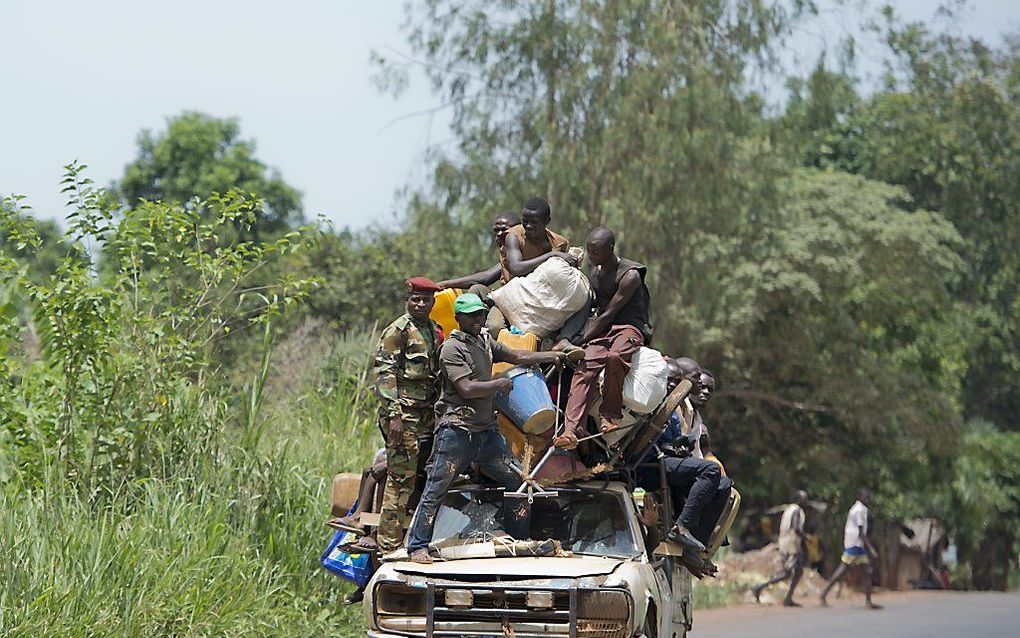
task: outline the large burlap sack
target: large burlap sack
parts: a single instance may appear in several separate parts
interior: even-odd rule
[[[558,258],[551,258],[541,264],[530,275],[515,278],[489,295],[510,324],[524,331],[533,333],[540,337],[545,337],[560,329],[570,317],[584,307],[590,295],[590,285],[585,274]]]
[[[666,395],[669,370],[660,352],[649,347],[640,347],[631,358],[631,370],[624,379],[623,394],[623,402],[626,407],[638,414],[650,414],[662,401]]]

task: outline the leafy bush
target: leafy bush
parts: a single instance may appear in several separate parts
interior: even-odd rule
[[[315,357],[309,381],[275,402],[265,392],[272,370],[272,321],[308,295],[318,280],[290,276],[274,266],[283,255],[300,254],[316,237],[308,228],[266,244],[237,241],[236,224],[251,224],[261,204],[250,196],[234,192],[185,205],[144,202],[132,209],[116,211],[84,175],[82,166],[70,165],[64,182],[74,210],[67,220],[67,252],[47,278],[28,278],[25,258],[42,241],[19,198],[6,201],[0,222],[6,240],[0,246],[0,353],[0,562],[16,568],[0,572],[0,634],[7,636],[260,636],[352,635],[361,631],[354,610],[339,605],[340,581],[319,569],[316,559],[330,536],[322,522],[327,513],[327,478],[337,470],[360,470],[372,452],[374,404],[359,382],[373,336],[359,335],[330,340],[331,358]],[[217,361],[225,343],[251,328],[262,328],[261,361],[242,388],[230,385]],[[39,352],[17,346],[37,337]]]
[[[41,360],[23,361],[16,379],[8,372],[11,399],[0,405],[2,420],[17,448],[16,462],[23,479],[38,484],[45,459],[55,460],[61,472],[89,493],[116,491],[118,483],[145,476],[168,477],[197,451],[210,445],[210,431],[187,418],[194,401],[223,404],[224,398],[209,380],[217,371],[209,366],[219,342],[240,328],[267,322],[285,308],[306,297],[317,281],[283,276],[271,280],[263,277],[264,267],[279,256],[302,249],[312,238],[309,231],[290,233],[270,244],[224,240],[236,223],[252,224],[260,205],[256,198],[233,192],[183,206],[149,201],[115,215],[108,198],[83,175],[84,165],[68,165],[64,183],[74,211],[67,217],[67,240],[72,250],[46,282],[32,281],[12,266],[1,285],[20,289],[31,307],[30,328],[41,340]],[[3,223],[15,246],[39,246],[40,238],[15,199],[4,208]],[[15,319],[7,319],[0,348],[9,349],[18,327]],[[16,266],[13,255],[5,263]]]

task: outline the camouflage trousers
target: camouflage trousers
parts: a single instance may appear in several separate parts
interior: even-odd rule
[[[419,482],[424,483],[424,466],[431,452],[433,434],[434,412],[431,408],[402,408],[403,435],[400,441],[389,441],[386,420],[380,419],[380,427],[386,441],[387,465],[387,480],[384,492],[377,535],[377,544],[382,552],[393,552],[402,545],[403,532],[421,493]]]

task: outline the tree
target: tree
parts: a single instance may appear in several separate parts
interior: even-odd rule
[[[764,229],[752,254],[736,255],[720,268],[712,298],[692,309],[701,315],[692,333],[700,362],[716,370],[720,382],[718,396],[705,414],[735,476],[770,478],[765,482],[746,481],[742,487],[752,496],[780,498],[809,476],[811,493],[834,498],[850,484],[869,484],[903,515],[918,494],[930,489],[954,449],[949,444],[959,429],[958,400],[963,374],[965,343],[958,337],[967,325],[946,283],[961,275],[962,261],[956,252],[962,241],[953,226],[936,213],[913,209],[904,189],[841,173],[802,171],[793,176],[776,226]]]
[[[975,422],[970,424],[964,436],[953,469],[951,496],[944,515],[957,532],[956,539],[960,552],[960,558],[970,565],[971,584],[978,589],[1007,589],[1010,567],[1016,556],[1014,547],[1020,536],[1016,522],[1020,519],[1020,433],[999,431],[988,423]]]
[[[123,178],[112,187],[119,195],[125,205],[133,206],[141,200],[185,203],[193,197],[206,198],[213,193],[224,194],[232,189],[254,194],[265,203],[255,227],[255,233],[274,235],[300,224],[303,218],[300,192],[286,183],[277,171],[268,169],[264,163],[255,157],[254,141],[240,139],[240,123],[234,118],[221,119],[194,112],[186,112],[168,119],[166,132],[155,135],[146,129],[138,137],[138,157],[126,167]]]
[[[684,319],[692,300],[710,295],[715,273],[699,270],[693,253],[698,245],[712,250],[739,241],[754,242],[753,233],[741,234],[738,228],[765,224],[776,209],[776,177],[786,172],[766,137],[748,135],[760,117],[744,89],[746,75],[753,66],[766,65],[802,8],[802,3],[718,2],[555,2],[544,0],[499,5],[431,0],[418,4],[410,23],[410,43],[441,97],[452,110],[457,153],[437,156],[432,184],[410,199],[408,227],[438,247],[438,254],[457,254],[465,237],[477,236],[496,210],[519,207],[529,195],[544,194],[553,205],[553,227],[582,245],[587,231],[600,223],[616,228],[622,251],[651,265],[649,283],[656,301],[657,343],[670,350],[690,343]],[[383,78],[398,87],[402,81],[399,68],[390,63]],[[436,226],[454,232],[434,233]]]
[[[0,227],[0,250],[16,256],[20,265],[24,267],[26,276],[35,283],[41,283],[56,272],[58,266],[62,259],[72,253],[71,247],[64,239],[58,225],[52,220],[37,220],[28,216],[31,211],[28,207],[24,206],[20,197],[11,196],[0,199],[0,213],[19,218],[21,224],[29,228],[31,236],[39,242],[35,246],[23,237],[12,236],[13,227]]]
[[[580,243],[593,225],[606,224],[618,231],[619,252],[648,264],[656,348],[673,355],[690,354],[717,372],[722,390],[710,416],[728,460],[751,498],[784,498],[806,473],[818,477],[818,492],[833,495],[851,477],[869,478],[886,497],[928,486],[948,439],[959,425],[957,402],[963,373],[960,332],[965,326],[948,286],[960,276],[960,235],[939,215],[919,208],[906,190],[855,177],[794,170],[786,137],[811,136],[811,123],[839,121],[857,102],[843,79],[819,73],[808,86],[836,85],[841,92],[825,102],[808,94],[797,105],[806,123],[795,131],[762,116],[759,99],[747,91],[746,77],[754,67],[769,67],[775,50],[798,18],[802,4],[743,2],[522,2],[492,7],[435,0],[421,3],[409,26],[411,45],[453,115],[456,153],[436,153],[432,183],[410,197],[406,231],[418,242],[440,247],[434,254],[461,254],[464,237],[476,237],[495,209],[518,206],[529,194],[545,194],[553,204],[553,227]],[[391,65],[383,78],[400,84],[399,69]]]
[[[98,488],[110,493],[133,476],[166,475],[177,468],[172,455],[198,442],[188,439],[198,428],[179,431],[182,413],[176,411],[206,376],[219,380],[216,354],[222,343],[249,326],[264,325],[307,296],[319,281],[266,272],[267,266],[306,248],[311,237],[297,230],[272,241],[236,242],[229,231],[255,221],[261,202],[234,191],[183,205],[163,202],[140,202],[134,207],[116,210],[84,174],[84,166],[71,164],[62,180],[74,211],[68,214],[63,242],[72,249],[57,264],[53,275],[35,282],[22,267],[23,245],[36,250],[43,244],[35,223],[16,206],[0,207],[0,226],[14,241],[0,244],[0,292],[11,284],[24,292],[22,299],[38,333],[42,358],[37,365],[0,355],[0,446],[11,440],[19,466],[33,483],[40,481],[51,462],[92,496]],[[0,353],[6,354],[17,341],[20,325],[0,305]],[[94,251],[102,249],[106,265],[104,273],[94,272]]]
[[[817,129],[803,147],[805,164],[856,173],[905,187],[917,205],[940,213],[953,223],[966,242],[961,254],[966,263],[965,276],[955,281],[955,296],[965,302],[974,320],[974,332],[969,335],[968,365],[962,397],[965,414],[1014,429],[1020,427],[1020,262],[1020,185],[1014,177],[1020,169],[1020,107],[1017,98],[1020,81],[1020,41],[1014,36],[1001,51],[988,48],[982,41],[932,31],[923,24],[900,25],[889,12],[884,34],[891,51],[887,89],[856,105],[850,100],[841,117]]]

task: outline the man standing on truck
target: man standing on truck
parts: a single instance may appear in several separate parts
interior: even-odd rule
[[[850,569],[864,569],[864,589],[866,606],[871,609],[881,609],[881,606],[872,602],[872,568],[869,556],[877,559],[877,552],[868,537],[868,504],[871,496],[866,488],[860,488],[857,493],[857,499],[849,511],[844,531],[844,551],[841,558],[841,563],[831,578],[826,584],[820,596],[820,604],[824,607],[828,606],[826,598],[828,593],[835,584],[844,578]]]
[[[594,307],[597,312],[576,341],[584,347],[584,357],[573,374],[565,411],[565,430],[554,442],[557,447],[571,449],[576,447],[578,438],[582,436],[588,409],[598,391],[598,377],[604,370],[600,429],[604,432],[615,431],[622,416],[622,401],[623,381],[629,371],[631,358],[636,351],[652,339],[649,293],[644,281],[647,268],[641,264],[615,255],[615,234],[609,228],[599,227],[589,233],[586,248],[591,267],[589,277],[595,296]]]
[[[384,329],[375,355],[374,370],[376,375],[375,390],[380,399],[379,426],[386,443],[387,477],[376,540],[381,552],[390,552],[399,548],[409,511],[415,504],[410,502],[418,478],[431,451],[434,419],[434,405],[438,395],[439,349],[444,337],[437,324],[429,319],[438,285],[423,276],[407,279],[406,312]]]
[[[477,295],[467,292],[455,299],[454,312],[459,326],[443,344],[439,356],[442,375],[442,394],[435,407],[436,427],[435,449],[424,490],[408,540],[408,553],[411,561],[428,564],[433,561],[428,551],[440,502],[456,477],[472,463],[477,463],[480,469],[508,491],[516,490],[522,484],[522,473],[498,429],[493,406],[493,396],[498,392],[511,392],[514,382],[506,377],[492,378],[492,364],[500,361],[518,365],[562,364],[567,358],[563,352],[528,352],[512,350],[482,331],[487,309]],[[514,532],[516,512],[508,509],[504,513],[507,531]]]
[[[751,588],[756,603],[758,601],[763,590],[773,584],[790,578],[790,584],[782,605],[788,607],[801,607],[793,599],[795,589],[802,575],[805,558],[804,544],[807,538],[804,532],[805,514],[804,508],[808,505],[809,497],[805,490],[798,490],[794,496],[793,502],[787,505],[781,518],[778,542],[783,569],[767,581]]]

